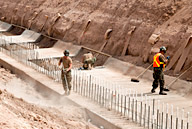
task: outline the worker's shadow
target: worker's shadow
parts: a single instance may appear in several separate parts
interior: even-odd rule
[[[160,94],[156,93],[146,92],[148,93],[143,93],[144,97],[145,95],[150,96],[156,96]]]
[[[146,92],[148,93],[143,93],[143,96],[147,95],[148,96],[156,96],[160,94],[156,93],[153,93],[153,94],[150,92]],[[129,96],[135,96],[136,94],[129,94]],[[137,98],[138,97],[141,97],[141,94],[137,94]]]

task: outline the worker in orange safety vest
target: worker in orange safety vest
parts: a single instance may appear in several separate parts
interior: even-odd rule
[[[169,55],[166,59],[165,57],[166,49],[163,45],[161,48],[160,46],[160,52],[156,54],[153,58],[153,76],[154,80],[152,86],[153,87],[151,91],[153,93],[155,93],[155,89],[158,87],[158,83],[160,83],[160,90],[159,94],[162,95],[166,95],[168,94],[162,91],[169,91],[168,89],[164,88],[164,82],[165,84],[164,78],[164,74],[163,72],[165,68],[169,58]]]

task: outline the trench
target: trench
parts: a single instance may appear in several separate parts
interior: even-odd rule
[[[0,61],[1,63],[1,67],[4,68],[8,68],[13,74],[17,74],[19,78],[15,79],[7,84],[8,85],[14,85],[14,87],[12,86],[6,86],[2,88],[5,89],[9,92],[13,94],[13,95],[26,101],[37,105],[56,108],[62,111],[66,110],[66,104],[68,105],[67,109],[70,108],[76,108],[82,110],[83,118],[86,121],[100,128],[105,129],[103,128],[109,129],[113,128],[114,129],[118,129],[120,128],[116,126],[106,120],[99,115],[83,107],[82,107],[75,102],[46,87],[46,85],[43,85],[39,83],[41,85],[37,85],[35,84],[35,80],[29,77],[25,77],[19,69],[15,69],[14,67],[10,66],[4,62]],[[60,75],[59,71],[61,70],[58,66],[58,64],[60,57],[48,58],[41,58],[43,59],[36,58],[37,54],[34,50],[35,49],[50,48],[58,41],[56,40],[47,38],[47,37],[41,35],[39,39],[36,42],[32,43],[11,43],[11,42],[8,44],[4,42],[1,42],[1,51],[3,51],[7,54],[17,59],[22,58],[20,61],[24,64],[24,60],[27,60],[29,64],[33,64],[38,66],[38,67],[43,69],[42,72],[45,72],[50,73],[57,70]],[[83,54],[88,52],[88,50],[80,50],[80,51],[75,57],[71,57],[73,61],[73,69],[77,69],[81,67],[82,67],[81,58]],[[24,31],[24,29],[16,27],[14,27],[8,32],[1,33],[1,35],[12,36],[21,35]],[[103,65],[107,58],[107,57],[100,55],[99,54],[98,59],[99,61],[94,65],[97,66]],[[60,80],[56,80],[54,81],[61,82],[61,78],[58,79]],[[55,79],[54,77],[50,76],[51,79]],[[26,84],[22,84],[24,83],[21,81],[25,81]],[[97,54],[95,53],[93,52],[93,54]],[[21,78],[22,80],[18,79]]]
[[[45,36],[41,36],[35,43],[22,43],[16,44],[18,43],[1,44],[1,51],[15,58],[19,61],[27,65],[32,67],[39,72],[45,74],[56,82],[61,82],[60,73],[60,69],[57,65],[59,57],[51,57],[47,56],[43,57],[38,54],[38,50],[44,48],[51,48],[55,44],[57,40],[53,39],[49,39],[49,38]],[[129,99],[133,99],[132,101],[128,102],[124,99],[127,95],[117,90],[115,85],[115,91],[119,93],[116,99],[116,93],[115,94],[115,103],[113,99],[105,98],[105,95],[114,96],[113,87],[109,87],[109,91],[104,92],[104,88],[105,88],[101,82],[97,82],[97,78],[96,81],[92,84],[97,85],[99,89],[94,89],[98,92],[94,95],[98,96],[94,100],[99,104],[105,107],[108,100],[112,103],[110,110],[114,110],[117,112],[122,114],[123,112],[126,117],[127,103],[134,102],[133,103],[134,106],[135,102],[142,102],[143,95],[137,96],[137,93],[129,93]],[[87,76],[81,77],[85,73],[80,73],[76,71],[82,64],[80,63],[81,57],[83,54],[91,50],[87,49],[80,49],[77,54],[72,56],[74,64],[73,68],[75,69],[74,71],[76,72],[74,77],[80,78],[82,82],[77,82],[80,80],[76,79],[73,81],[76,83],[74,91],[83,96],[93,99],[89,92],[87,94],[86,91],[94,90],[93,87],[86,88],[85,85],[89,86]],[[19,69],[13,66],[9,66],[4,61],[3,66],[7,67],[14,73],[18,73],[22,79],[35,83],[39,86],[35,86],[36,90],[44,94],[42,95],[47,98],[51,93],[57,99],[61,97],[60,94],[54,91],[49,87],[40,82],[35,82],[35,79],[30,78],[30,76],[24,78],[23,76],[27,75],[26,73],[19,71]],[[86,120],[91,121],[96,125],[100,128],[100,126],[111,129],[109,125],[115,128],[120,128],[107,121],[97,114],[92,112],[85,108]],[[109,57],[104,54],[99,54],[97,64],[95,64],[96,67],[100,67],[106,62]],[[137,119],[138,115],[137,111],[137,107],[140,106],[143,108],[142,103],[127,110],[132,110],[132,120],[138,122]],[[154,119],[151,115],[150,110],[154,108],[154,106],[147,105],[150,106],[144,110],[149,110],[148,126],[150,129],[151,125],[149,123],[152,123],[152,125],[158,125],[157,123],[153,123]],[[117,60],[113,59],[114,61],[110,63],[114,67]],[[140,100],[134,100],[136,95]],[[98,53],[93,50],[93,54],[95,55]],[[122,70],[131,70],[126,68],[122,68]],[[141,117],[140,116],[142,126],[142,119],[146,119]],[[147,79],[149,74],[149,73],[145,75]],[[148,101],[153,102],[153,100],[147,99]],[[131,109],[135,108],[136,112]],[[109,123],[105,126],[104,123]],[[49,45],[45,45],[45,41],[47,44]],[[119,64],[116,66],[119,67]],[[133,68],[132,66],[132,70],[134,70]],[[142,116],[142,108],[141,114]],[[143,124],[145,125],[145,121]],[[12,35],[14,34],[9,34]]]

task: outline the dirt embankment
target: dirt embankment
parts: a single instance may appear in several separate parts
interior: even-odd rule
[[[86,127],[92,129],[97,129],[97,128],[84,120],[84,111],[79,107],[74,105],[67,101],[66,101],[65,97],[61,100],[56,101],[49,98],[45,98],[33,88],[33,85],[28,84],[18,78],[13,74],[9,73],[11,72],[0,67],[0,129],[15,129],[17,128],[22,129],[51,129],[85,129]]]
[[[55,1],[47,0],[33,0],[29,1],[23,0],[9,0],[5,1],[0,1],[0,16],[5,22],[13,23],[27,27],[38,32],[41,32],[48,35],[59,38],[65,41],[73,42],[75,44],[83,45],[99,50],[104,43],[107,43],[103,51],[125,61],[128,61],[137,65],[144,66],[145,63],[151,63],[154,52],[150,54],[151,48],[158,48],[162,45],[165,45],[168,49],[167,55],[173,56],[184,41],[184,39],[192,33],[190,27],[192,23],[191,17],[189,17],[192,9],[191,0],[129,0],[120,1],[122,0],[96,0],[92,1],[88,0],[53,0]],[[189,67],[192,63],[192,52],[190,52],[187,57],[183,70]],[[152,45],[148,41],[152,34],[158,34],[160,38],[156,43]],[[106,39],[104,35],[108,29],[113,29],[109,39]],[[121,54],[126,43],[128,47],[124,56]],[[137,28],[130,34],[130,31],[135,27]]]

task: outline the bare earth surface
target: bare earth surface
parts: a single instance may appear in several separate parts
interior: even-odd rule
[[[152,59],[154,54],[151,50],[156,49],[163,45],[168,48],[167,55],[171,56],[171,59],[177,52],[177,51],[192,33],[192,23],[191,12],[192,8],[191,0],[117,0],[96,0],[92,1],[88,0],[34,0],[29,1],[23,0],[0,0],[0,16],[3,21],[23,26],[35,31],[58,38],[67,42],[71,42],[77,45],[83,45],[98,50],[106,43],[106,39],[104,38],[105,32],[109,29],[113,30],[107,43],[102,51],[118,58],[124,61],[130,62],[137,65],[145,67],[147,63],[152,63]],[[192,65],[192,51],[190,51],[187,56],[183,67],[179,73],[180,74]],[[153,44],[148,42],[148,41],[152,34],[159,35],[159,40]],[[182,78],[189,80],[192,78],[191,69]],[[53,42],[42,41],[45,47],[53,45]],[[126,55],[121,55],[126,43],[127,45]],[[135,27],[136,27],[135,31],[129,36],[129,32]],[[172,70],[167,74],[173,75]],[[60,14],[60,18],[58,19],[58,13]],[[91,23],[88,25],[88,20]],[[176,68],[174,65],[172,69]]]
[[[88,126],[93,129],[97,128],[89,123],[85,122],[84,117],[84,112],[81,108],[74,105],[63,98],[62,100],[56,100],[58,101],[48,99],[41,96],[38,92],[34,90],[32,85],[30,85],[21,80],[7,70],[1,68],[0,71],[0,129],[38,129],[76,129],[76,128],[80,129],[84,129]]]

